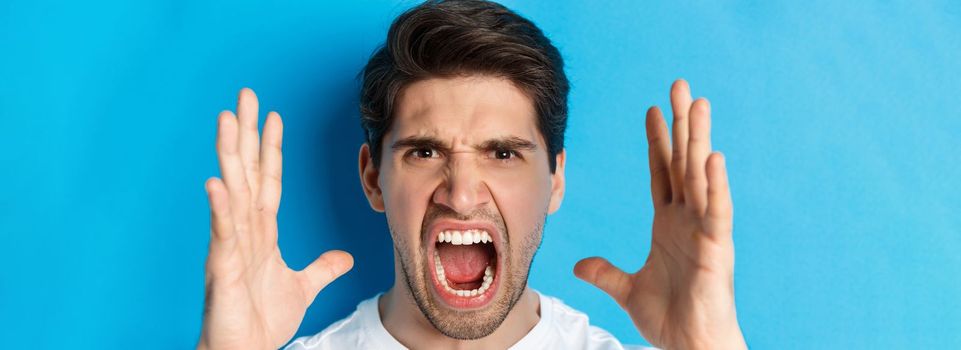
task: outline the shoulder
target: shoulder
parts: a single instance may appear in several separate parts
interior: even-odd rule
[[[356,310],[348,316],[330,325],[322,331],[311,336],[298,337],[286,346],[284,350],[309,350],[332,349],[363,348],[366,341],[370,340],[366,326],[367,320],[372,317],[379,318],[377,311],[377,295],[359,303]]]
[[[547,338],[560,344],[577,345],[576,348],[595,350],[640,350],[644,349],[653,350],[657,349],[634,345],[627,345],[623,344],[609,332],[599,327],[591,325],[588,315],[567,305],[558,298],[541,294],[542,317],[548,318],[549,324],[549,334]]]

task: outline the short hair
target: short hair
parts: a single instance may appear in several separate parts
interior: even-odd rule
[[[521,89],[532,100],[537,116],[537,127],[546,141],[551,174],[556,171],[556,156],[564,147],[564,134],[567,122],[569,83],[563,69],[563,60],[558,50],[534,23],[497,3],[477,0],[435,0],[422,3],[398,16],[391,25],[385,43],[375,51],[361,73],[363,81],[360,99],[361,126],[365,131],[375,169],[379,167],[383,137],[391,127],[396,97],[405,87],[414,82],[435,77],[449,77],[478,74],[506,78]]]

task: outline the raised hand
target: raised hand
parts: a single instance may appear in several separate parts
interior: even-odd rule
[[[276,349],[290,340],[296,332],[308,307],[322,288],[349,270],[353,263],[352,257],[344,251],[327,251],[302,271],[291,270],[283,260],[277,244],[277,215],[281,194],[281,158],[282,124],[280,116],[275,112],[268,113],[263,132],[263,143],[259,142],[258,123],[258,101],[253,91],[245,88],[240,93],[236,117],[229,111],[220,112],[218,122],[217,151],[223,180],[214,177],[207,180],[206,185],[211,212],[211,235],[206,270],[206,294],[202,333],[197,348],[210,349]]]
[[[732,236],[733,210],[724,158],[720,153],[711,151],[710,130],[710,107],[706,98],[692,101],[688,84],[680,79],[672,85],[671,100],[674,116],[672,149],[666,124],[658,107],[648,109],[646,122],[650,164],[652,197],[655,210],[650,254],[641,270],[629,275],[602,258],[594,257],[579,261],[574,270],[575,275],[605,291],[627,311],[641,334],[653,345],[663,349],[747,349],[736,316],[733,285],[734,251]]]

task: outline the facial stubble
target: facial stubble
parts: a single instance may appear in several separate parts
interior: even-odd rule
[[[519,239],[521,253],[516,262],[511,254],[512,241],[503,218],[496,213],[489,210],[479,210],[467,216],[461,215],[445,207],[432,205],[427,211],[420,231],[421,243],[435,244],[428,238],[427,225],[440,218],[450,218],[463,221],[482,220],[494,223],[503,234],[504,242],[500,249],[506,250],[504,254],[499,253],[496,259],[504,259],[502,266],[503,270],[498,272],[502,294],[499,290],[494,299],[484,309],[464,311],[453,310],[443,306],[432,296],[428,286],[434,267],[422,266],[427,263],[427,246],[423,244],[417,249],[418,254],[414,254],[403,232],[398,232],[388,218],[388,226],[394,241],[395,252],[400,258],[401,266],[408,290],[422,313],[437,330],[447,337],[463,340],[470,340],[482,338],[491,334],[501,325],[524,293],[532,262],[542,240],[543,229],[546,219],[546,211],[530,232]]]

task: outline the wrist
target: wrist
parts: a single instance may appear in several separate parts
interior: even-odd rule
[[[202,334],[196,346],[196,350],[209,350],[210,348],[206,339]]]
[[[680,343],[687,344],[687,345],[680,348],[689,349],[703,350],[714,349],[747,350],[747,346],[739,327],[735,326],[735,328],[731,331],[719,334],[716,333],[709,336],[696,337]]]

